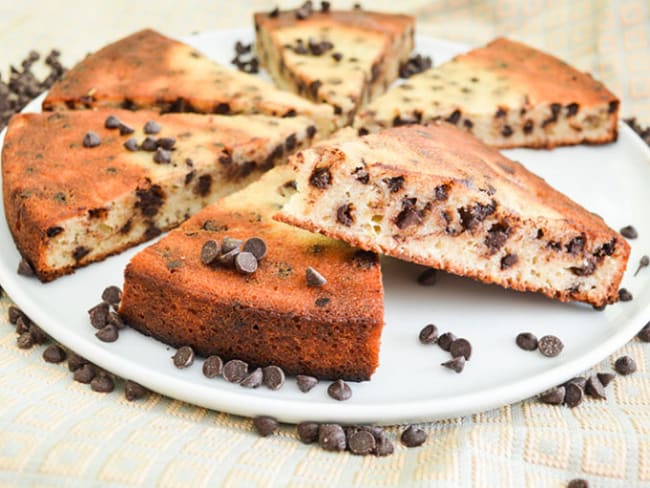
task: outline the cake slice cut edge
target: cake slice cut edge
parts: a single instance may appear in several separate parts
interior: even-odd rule
[[[357,250],[343,243],[275,221],[272,216],[293,191],[293,174],[286,166],[274,168],[250,186],[207,207],[156,243],[137,254],[126,268],[120,314],[137,330],[177,347],[189,345],[201,356],[219,355],[223,360],[240,359],[254,366],[278,365],[288,374],[308,374],[323,379],[369,380],[379,363],[380,336],[383,325],[383,287],[377,254]],[[202,264],[201,255],[202,245],[209,239],[221,244],[226,237],[242,240],[258,237],[265,241],[268,251],[253,274],[246,276],[227,266]],[[323,286],[309,286],[305,276],[308,266],[315,269],[327,280]]]
[[[428,126],[412,126],[388,129],[350,141],[320,145],[300,152],[291,158],[290,165],[296,172],[297,192],[276,216],[277,220],[345,241],[354,246],[520,291],[538,292],[560,301],[580,301],[599,307],[618,301],[618,288],[627,264],[630,248],[625,239],[596,216],[551,187],[545,181],[470,135],[448,124],[435,123]]]

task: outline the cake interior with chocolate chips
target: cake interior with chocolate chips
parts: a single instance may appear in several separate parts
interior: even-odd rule
[[[296,172],[297,191],[277,216],[279,220],[344,241],[362,248],[517,290],[538,292],[562,301],[583,301],[598,307],[618,301],[618,289],[631,249],[622,236],[607,226],[604,221],[551,187],[545,181],[462,130],[445,123],[433,123],[428,126],[415,125],[389,129],[354,140],[320,145],[297,153],[289,162]]]

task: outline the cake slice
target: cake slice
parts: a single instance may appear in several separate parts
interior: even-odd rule
[[[226,68],[214,62],[192,47],[176,40],[171,39],[153,30],[146,29],[115,42],[90,55],[66,73],[61,80],[53,85],[43,103],[43,110],[56,110],[107,107],[119,107],[128,109],[153,108],[165,112],[191,112],[225,114],[264,114],[282,117],[290,117],[298,114],[308,116],[315,121],[321,134],[325,134],[335,130],[333,109],[325,104],[315,104],[293,94],[281,91],[261,79],[251,75]]]
[[[359,113],[354,123],[360,134],[394,126],[443,120],[470,132],[488,144],[501,148],[518,147],[551,148],[555,146],[584,143],[599,144],[616,140],[619,100],[601,83],[552,56],[520,43],[499,37],[487,45],[456,57],[444,64],[414,76],[377,99]]]
[[[596,216],[554,189],[540,178],[465,132],[445,123],[433,123],[428,126],[415,125],[385,130],[350,141],[317,146],[300,152],[289,160],[296,172],[297,192],[277,216],[281,221],[343,240],[355,246],[521,291],[539,292],[562,301],[583,301],[598,307],[615,302],[630,250],[626,241]]]
[[[295,92],[316,102],[324,102],[332,106],[347,124],[351,123],[354,113],[363,105],[385,91],[398,75],[400,63],[407,61],[413,46],[414,18],[406,15],[379,13],[358,9],[346,11],[332,11],[327,4],[318,12],[304,6],[296,10],[256,13],[254,17],[256,30],[256,49],[262,64],[281,88]]]
[[[48,281],[157,235],[162,231],[175,226],[215,199],[242,187],[260,176],[261,172],[284,160],[286,154],[309,143],[315,131],[310,119],[299,117],[282,119],[260,115],[224,116],[189,114],[159,114],[151,111],[99,110],[14,115],[9,125],[2,153],[2,172],[4,204],[8,224],[20,252],[42,281]]]
[[[191,345],[201,356],[219,355],[225,360],[236,358],[255,366],[278,365],[290,374],[307,374],[329,379],[368,380],[377,366],[383,318],[383,292],[379,262],[375,254],[352,248],[345,244],[274,221],[272,216],[294,190],[293,173],[284,166],[269,171],[260,180],[204,209],[158,242],[137,254],[126,268],[120,313],[135,329],[175,346]],[[219,264],[229,238],[245,242],[254,236],[265,241],[265,254],[252,274],[241,274],[231,265]],[[204,256],[204,244],[211,240],[222,248]],[[306,277],[310,266],[327,281]]]

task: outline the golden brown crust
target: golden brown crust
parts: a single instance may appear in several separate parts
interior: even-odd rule
[[[176,346],[190,345],[202,355],[218,354],[226,358],[239,358],[256,365],[277,364],[292,374],[312,374],[322,378],[368,380],[377,366],[381,330],[383,325],[383,290],[377,257],[364,255],[344,244],[273,221],[271,217],[285,198],[278,193],[292,176],[286,168],[276,168],[245,189],[206,208],[157,243],[136,255],[126,269],[123,299],[120,312],[139,330]],[[269,251],[253,275],[246,277],[232,269],[204,266],[200,260],[201,247],[208,238],[220,242],[226,236],[242,239],[258,236],[265,240]],[[307,287],[305,275],[307,266],[315,267],[327,280],[327,284],[319,288]]]

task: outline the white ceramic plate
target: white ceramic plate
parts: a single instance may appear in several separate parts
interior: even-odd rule
[[[291,423],[303,420],[390,423],[447,418],[482,411],[529,397],[585,370],[624,344],[650,319],[650,268],[632,277],[640,256],[650,252],[650,191],[650,151],[627,126],[621,125],[619,142],[605,146],[580,146],[549,151],[515,150],[506,152],[587,208],[601,215],[615,230],[632,223],[641,236],[632,242],[633,251],[623,285],[633,293],[636,300],[611,306],[601,313],[585,305],[557,303],[539,295],[516,293],[443,273],[435,287],[419,287],[415,280],[422,268],[386,258],[383,266],[386,314],[379,368],[370,383],[352,384],[353,398],[345,403],[329,399],[324,382],[307,394],[300,393],[293,378],[277,393],[266,389],[248,390],[220,379],[208,380],[201,375],[201,360],[186,370],[177,370],[171,363],[172,348],[129,329],[123,331],[118,342],[106,345],[95,338],[85,311],[98,302],[105,285],[122,283],[122,271],[129,260],[143,245],[45,285],[16,274],[19,257],[4,219],[0,219],[0,283],[30,317],[57,340],[107,370],[169,396],[209,408],[249,416],[266,414]],[[442,330],[470,339],[475,351],[460,376],[440,366],[449,356],[436,346],[419,345],[418,333],[424,325],[433,322]],[[228,64],[236,39],[251,40],[253,35],[249,29],[200,34],[187,41],[223,64]],[[527,330],[537,335],[554,334],[562,339],[566,347],[560,356],[549,360],[537,352],[523,352],[513,343],[517,334]],[[466,49],[466,46],[419,37],[417,51],[430,54],[437,64]],[[38,111],[40,98],[29,107]]]

